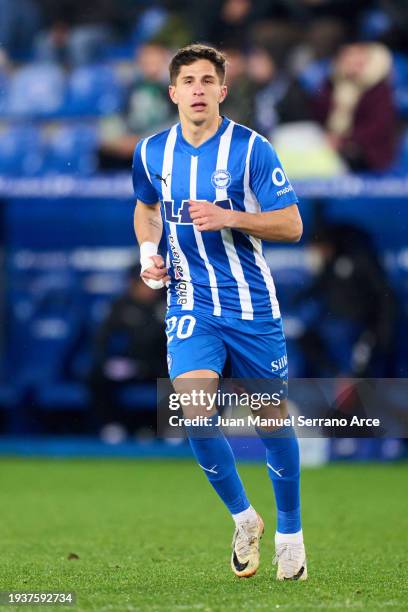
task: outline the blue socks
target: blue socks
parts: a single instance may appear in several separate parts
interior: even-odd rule
[[[211,427],[185,427],[192,450],[198,462],[214,489],[232,514],[236,514],[248,509],[250,505],[241,480],[236,469],[235,459],[231,448],[226,438],[220,428],[214,424],[218,417],[217,413],[211,419]]]
[[[274,432],[265,432],[257,427],[257,431],[266,448],[266,453],[268,472],[273,485],[277,508],[277,532],[284,534],[298,533],[301,529],[300,500],[300,464],[298,440],[292,427],[283,427]],[[241,480],[236,469],[235,459],[231,448],[221,429],[215,425],[218,413],[211,418],[211,427],[186,427],[186,431],[189,438],[190,445],[198,463],[204,472],[211,484],[230,512],[234,515],[247,510],[250,506]]]
[[[287,426],[273,432],[265,432],[257,427],[257,432],[266,448],[266,454],[268,473],[273,485],[277,508],[277,532],[285,534],[295,533],[301,530],[300,502],[300,468],[299,445],[293,427]]]

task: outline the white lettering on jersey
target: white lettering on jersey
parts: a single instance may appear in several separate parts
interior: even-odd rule
[[[169,242],[172,253],[171,258],[175,263],[175,275],[178,280],[176,287],[176,292],[178,296],[177,302],[182,306],[182,309],[192,310],[194,305],[193,285],[191,281],[190,271],[187,260],[179,244],[177,234],[177,227],[175,223],[169,222]],[[174,149],[177,137],[177,126],[173,126],[168,135],[165,147],[162,172],[162,177],[168,177],[166,181],[161,181],[163,201],[171,201],[172,172]]]

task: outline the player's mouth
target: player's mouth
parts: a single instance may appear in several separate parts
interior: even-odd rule
[[[196,102],[191,105],[191,108],[196,111],[203,111],[206,107],[207,106],[206,103],[202,102]]]

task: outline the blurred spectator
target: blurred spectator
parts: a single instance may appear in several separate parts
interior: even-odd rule
[[[376,0],[355,0],[351,2],[343,0],[288,0],[289,4],[294,7],[293,14],[304,19],[311,19],[323,17],[329,17],[341,20],[345,23],[354,28],[357,26],[361,15],[364,11],[376,4]]]
[[[208,32],[208,41],[223,48],[232,45],[240,45],[242,49],[247,45],[249,30],[249,26],[252,20],[252,16],[253,4],[252,0],[224,0],[217,18],[210,26]]]
[[[302,316],[306,329],[298,342],[305,356],[306,376],[318,377],[335,375],[365,377],[390,375],[395,338],[396,304],[394,296],[369,236],[364,230],[346,222],[330,225],[322,225],[312,237],[311,248],[318,271],[313,284],[298,295],[296,302],[302,305]]]
[[[138,51],[135,66],[137,75],[130,87],[124,117],[113,117],[105,121],[102,125],[102,144],[99,155],[101,169],[129,168],[131,164],[134,148],[139,139],[146,134],[163,129],[171,123],[175,112],[168,95],[168,74],[167,69],[169,58],[169,51],[163,46],[154,42],[143,45]]]
[[[150,289],[140,278],[140,265],[131,269],[128,286],[125,293],[115,300],[108,315],[97,334],[94,347],[94,360],[90,377],[90,386],[93,397],[93,409],[99,429],[109,424],[125,422],[125,415],[121,408],[118,392],[126,385],[142,383],[155,383],[157,377],[167,376],[166,361],[166,346],[162,320],[165,307],[163,292]],[[138,426],[142,426],[146,412],[141,404],[137,409],[139,419]]]
[[[327,17],[313,20],[306,29],[305,36],[301,42],[291,54],[290,63],[291,70],[297,75],[302,86],[308,91],[312,92],[319,88],[322,83],[329,75],[331,62],[336,55],[340,48],[346,41],[347,32],[344,23],[340,20]]]
[[[265,48],[254,48],[248,56],[248,70],[254,89],[254,128],[269,138],[277,124],[308,120],[312,117],[309,108],[309,100],[297,82],[290,77],[288,73],[278,66],[271,54]]]
[[[255,88],[248,75],[247,68],[247,60],[242,50],[237,48],[229,48],[224,50],[227,57],[227,66],[226,83],[228,87],[228,94],[221,108],[222,114],[227,116],[237,123],[244,124],[250,127],[253,125],[253,96]]]
[[[331,77],[315,95],[313,101],[316,117],[321,124],[325,126],[332,147],[337,150],[353,171],[383,171],[392,163],[396,142],[396,118],[392,91],[389,82],[391,67],[391,55],[384,46],[372,43],[355,43],[342,48],[335,61]]]
[[[62,62],[71,65],[80,65],[98,62],[105,58],[107,49],[115,42],[119,41],[130,32],[140,9],[137,4],[129,0],[100,0],[85,4],[80,0],[38,0],[43,9],[48,27],[39,34],[36,41],[35,49],[37,60],[44,61]]]
[[[7,53],[11,58],[16,60],[27,59],[31,50],[35,36],[42,23],[42,16],[38,6],[35,0],[0,0],[0,45]]]
[[[301,42],[303,33],[295,22],[280,17],[278,18],[257,20],[250,29],[250,48],[261,48],[267,50],[269,54],[273,57],[276,64],[283,68],[287,69],[290,64],[290,58],[294,48]]]

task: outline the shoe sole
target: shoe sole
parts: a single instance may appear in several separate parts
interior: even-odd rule
[[[259,557],[258,559],[258,565],[249,569],[242,570],[241,572],[237,571],[233,563],[233,561],[231,558],[231,566],[232,570],[237,578],[249,578],[255,575],[259,567]],[[260,522],[260,527],[259,540],[261,540],[264,533],[264,523],[262,519],[258,513],[259,524]]]
[[[306,564],[301,567],[301,568],[298,573],[294,576],[289,578],[281,574],[279,574],[279,570],[278,570],[276,578],[276,580],[281,581],[306,581],[308,577],[307,566]]]

